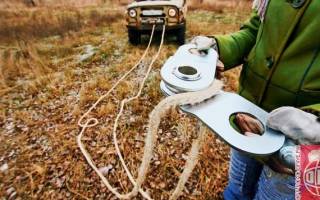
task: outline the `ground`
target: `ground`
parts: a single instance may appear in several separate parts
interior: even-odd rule
[[[148,37],[144,37],[142,45],[137,46],[129,45],[123,16],[125,1],[97,1],[91,3],[85,0],[81,7],[73,3],[53,4],[46,4],[41,1],[34,1],[37,5],[16,4],[6,0],[0,6],[0,55],[0,195],[1,199],[115,199],[86,162],[76,143],[76,137],[79,133],[78,119],[100,95],[104,94],[139,58],[145,49]],[[176,109],[172,109],[166,116],[161,123],[150,171],[143,187],[149,192],[154,199],[167,199],[176,185],[192,141],[197,135],[196,120]],[[123,98],[133,95],[145,71],[144,65],[142,65],[93,111],[92,115],[98,118],[100,123],[94,128],[88,130],[83,139],[85,145],[98,167],[108,170],[107,177],[120,192],[128,192],[132,187],[116,156],[111,134],[112,126],[120,102]],[[148,116],[153,107],[164,97],[159,90],[159,70],[166,59],[175,52],[178,46],[174,43],[174,38],[168,37],[143,91],[141,98],[126,107],[125,113],[121,120],[118,135],[121,150],[130,169],[135,177],[141,160]],[[181,199],[221,199],[221,193],[227,182],[229,148],[210,132],[200,154],[199,162],[187,184]],[[241,24],[248,18],[250,11],[250,3],[245,1],[226,1],[219,0],[212,3],[191,1],[186,34],[189,39],[197,35],[225,34],[238,30]],[[225,90],[236,91],[239,68],[225,72]],[[144,63],[148,63],[157,50],[159,42],[159,35],[152,45],[150,54]],[[140,195],[135,199],[142,199]]]

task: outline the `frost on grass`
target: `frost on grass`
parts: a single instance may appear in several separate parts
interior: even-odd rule
[[[96,52],[96,49],[91,45],[87,45],[85,46],[84,47],[84,53],[80,55],[79,56],[78,61],[81,62],[87,61],[89,58],[93,57]]]

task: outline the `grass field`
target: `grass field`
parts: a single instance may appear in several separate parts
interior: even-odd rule
[[[0,199],[115,199],[86,162],[76,143],[76,137],[80,131],[76,121],[100,95],[104,94],[120,76],[126,72],[139,59],[145,48],[149,37],[145,37],[141,45],[133,46],[128,43],[124,17],[125,1],[83,1],[80,6],[74,1],[46,1],[36,1],[36,6],[26,4],[27,1],[3,1],[0,5],[0,154]],[[196,120],[173,108],[161,123],[151,168],[144,186],[154,199],[167,199],[174,188],[180,174],[192,141],[196,136]],[[98,166],[110,168],[107,178],[122,192],[128,192],[132,187],[116,156],[111,134],[113,121],[121,100],[125,97],[132,95],[146,69],[140,67],[107,99],[101,103],[92,115],[100,119],[99,125],[87,131],[83,141]],[[119,136],[120,146],[126,161],[132,173],[136,176],[142,153],[148,115],[155,105],[164,98],[159,89],[159,71],[164,61],[178,49],[173,38],[168,37],[143,91],[142,97],[128,106],[120,122]],[[223,189],[227,182],[228,154],[229,148],[210,133],[201,152],[199,162],[186,186],[182,199],[220,199]],[[250,13],[250,1],[205,1],[201,3],[194,0],[190,4],[190,11],[188,15],[187,35],[189,39],[197,35],[226,34],[237,30]],[[237,88],[238,68],[225,73],[226,90],[234,92]],[[145,62],[147,64],[158,49],[159,35],[152,45],[150,54]]]

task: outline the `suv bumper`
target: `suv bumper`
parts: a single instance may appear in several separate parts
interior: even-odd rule
[[[151,30],[152,30],[153,24],[142,24],[139,26],[127,25],[127,27],[129,30],[133,30],[142,32],[146,31],[147,32]],[[181,23],[181,24],[168,25],[167,23],[166,28],[166,30],[170,31],[171,30],[175,30],[180,29],[185,27],[185,23]],[[161,23],[157,24],[156,25],[155,30],[157,31],[161,31],[163,26],[163,24],[159,24]]]

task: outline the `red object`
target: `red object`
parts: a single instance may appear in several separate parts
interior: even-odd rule
[[[320,200],[320,145],[302,145],[297,149],[296,166],[296,200]]]

